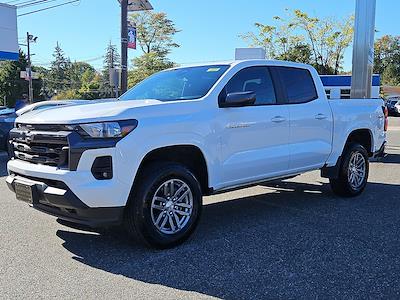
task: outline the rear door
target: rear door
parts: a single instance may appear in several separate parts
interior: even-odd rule
[[[319,168],[323,166],[331,153],[333,126],[333,118],[330,106],[325,95],[318,95],[318,93],[311,72],[307,69],[288,67],[274,67],[274,74],[279,77],[281,85],[289,112],[290,123],[289,144],[290,159],[289,168],[292,172]]]

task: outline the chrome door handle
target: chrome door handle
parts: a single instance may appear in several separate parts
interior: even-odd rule
[[[281,116],[276,116],[270,120],[275,123],[281,123],[286,121],[286,118],[285,118]]]
[[[315,118],[316,119],[318,120],[322,120],[327,119],[327,116],[321,113],[320,113],[316,115]]]

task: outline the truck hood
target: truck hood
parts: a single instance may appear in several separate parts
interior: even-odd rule
[[[16,119],[16,123],[31,124],[72,124],[98,122],[123,120],[132,118],[132,110],[135,110],[141,107],[146,107],[165,104],[161,101],[148,99],[150,100],[147,100],[115,101],[111,102],[65,106],[43,110],[35,111],[22,115]]]

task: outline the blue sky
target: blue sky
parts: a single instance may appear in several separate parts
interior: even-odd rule
[[[167,13],[169,18],[173,20],[181,32],[176,35],[176,40],[182,47],[174,50],[169,57],[177,63],[185,63],[233,59],[235,47],[242,47],[247,46],[238,35],[253,30],[254,22],[272,23],[272,17],[276,15],[283,15],[285,8],[298,8],[317,16],[334,16],[340,18],[354,14],[355,0],[316,1],[306,0],[282,0],[278,1],[262,0],[241,1],[223,0],[150,0],[156,11],[162,11]],[[53,51],[57,41],[72,61],[88,61],[98,69],[102,64],[102,56],[109,41],[119,46],[120,23],[119,16],[120,9],[117,0],[81,0],[79,4],[74,4],[18,18],[18,24],[19,38],[23,39],[28,31],[39,37],[37,44],[33,45],[32,50],[35,55],[32,61],[46,66],[51,60]],[[384,34],[398,35],[400,30],[397,25],[398,13],[400,9],[400,1],[392,0],[377,0],[377,13],[376,26],[379,31],[378,37]],[[351,51],[347,50],[345,61],[346,70],[351,68]],[[129,50],[129,59],[141,54],[140,50]],[[18,13],[22,13],[30,10],[25,9]]]

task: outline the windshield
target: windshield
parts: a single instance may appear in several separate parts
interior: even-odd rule
[[[155,74],[135,86],[120,97],[120,100],[133,100],[154,99],[164,101],[187,100],[200,98],[206,95],[211,88],[229,67],[229,65],[209,65],[211,66],[206,66],[182,68],[164,71]]]

